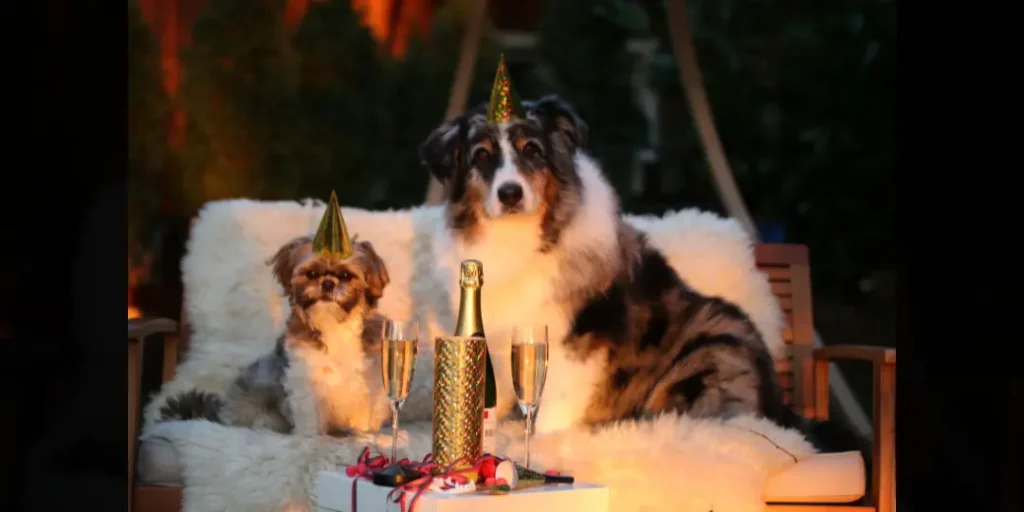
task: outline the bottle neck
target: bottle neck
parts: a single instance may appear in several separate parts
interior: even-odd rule
[[[478,287],[462,287],[461,290],[459,312],[454,336],[484,336],[481,306],[481,289]]]

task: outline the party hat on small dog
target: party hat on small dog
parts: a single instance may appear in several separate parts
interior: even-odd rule
[[[508,75],[504,55],[501,54],[499,60],[488,105],[487,116],[487,122],[497,124],[516,118],[524,118],[519,98]]]
[[[318,230],[312,242],[313,253],[322,254],[334,258],[342,259],[349,258],[354,253],[345,223],[342,217],[336,194],[332,191],[329,203],[320,223]]]

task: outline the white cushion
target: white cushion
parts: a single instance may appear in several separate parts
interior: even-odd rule
[[[138,483],[143,485],[156,486],[183,486],[182,469],[179,460],[179,456],[172,443],[165,439],[156,436],[145,439],[141,442],[138,449],[137,472]]]
[[[860,499],[865,493],[864,464],[862,457],[857,451],[836,453],[806,455],[796,464],[769,478],[765,491],[765,502],[770,503],[849,503]],[[170,442],[158,437],[151,437],[141,442],[139,449],[138,478],[139,484],[161,486],[183,486],[182,473],[177,453]]]
[[[765,500],[769,503],[849,503],[860,499],[865,494],[865,479],[864,460],[858,451],[817,454],[803,457],[800,461],[769,478],[765,492]]]

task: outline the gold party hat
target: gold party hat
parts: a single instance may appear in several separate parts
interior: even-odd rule
[[[342,217],[336,194],[332,191],[329,203],[313,240],[312,247],[314,253],[322,254],[334,258],[344,259],[352,256],[353,250],[345,223]]]
[[[487,112],[487,122],[496,124],[505,122],[511,119],[524,117],[518,96],[508,75],[504,55],[501,54],[499,60],[493,84]]]

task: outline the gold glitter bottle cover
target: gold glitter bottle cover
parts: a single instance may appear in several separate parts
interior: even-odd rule
[[[460,277],[460,303],[454,335],[486,338],[482,317],[482,291],[484,280],[482,263],[478,260],[468,259],[461,262]],[[496,388],[496,381],[490,356],[485,348],[485,373],[483,419],[483,450],[485,454],[496,454],[497,415]]]
[[[486,342],[482,337],[446,336],[435,339],[432,454],[435,462],[442,466],[446,466],[461,458],[469,464],[482,455],[483,445],[482,428],[484,397]]]

